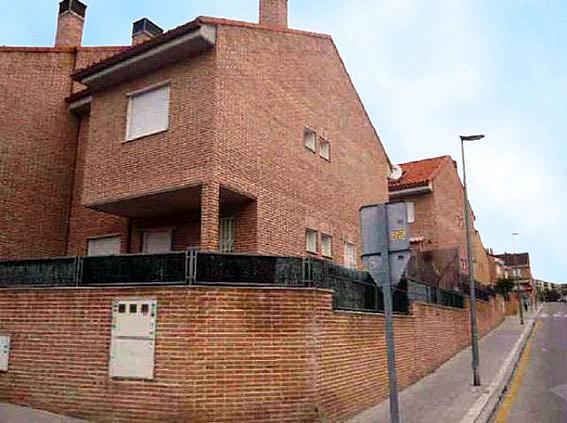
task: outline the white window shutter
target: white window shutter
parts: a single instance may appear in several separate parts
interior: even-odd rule
[[[147,254],[155,254],[166,253],[171,252],[172,248],[172,233],[169,229],[164,231],[149,231],[144,233],[143,246],[143,252]]]
[[[99,256],[120,255],[120,236],[109,236],[111,237],[106,237],[90,239],[87,242],[87,256]]]
[[[130,96],[129,101],[127,139],[132,140],[144,136],[166,130],[169,126],[169,109],[170,89],[167,85]]]

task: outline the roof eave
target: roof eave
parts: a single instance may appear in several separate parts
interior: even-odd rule
[[[210,25],[193,25],[184,33],[170,39],[156,43],[148,42],[146,48],[142,49],[132,50],[129,54],[125,54],[121,60],[111,58],[96,65],[74,74],[73,79],[93,90],[99,90],[168,65],[184,58],[194,56],[213,48],[216,43],[217,27]]]

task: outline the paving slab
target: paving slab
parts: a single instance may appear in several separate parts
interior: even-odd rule
[[[89,423],[85,420],[82,420],[58,415],[44,411],[34,409],[27,407],[18,406],[2,402],[0,402],[0,422],[3,423]]]
[[[513,371],[514,356],[519,354],[518,350],[531,329],[536,312],[525,315],[525,325],[521,325],[517,316],[509,317],[499,326],[481,340],[479,344],[480,354],[480,370],[482,386],[476,388],[472,384],[471,347],[466,348],[431,374],[413,385],[405,389],[399,394],[400,418],[403,423],[452,423],[470,421],[477,421],[476,411],[480,411],[493,395],[496,385],[500,384],[499,378],[504,378],[504,373]],[[390,421],[389,412],[389,401],[387,400],[350,419],[349,423],[386,423]]]

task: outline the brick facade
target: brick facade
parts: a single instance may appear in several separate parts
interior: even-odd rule
[[[146,421],[291,422],[339,421],[387,398],[387,372],[382,315],[333,311],[331,292],[322,290],[203,288],[13,290],[0,291],[0,333],[12,335],[10,371],[0,374],[0,400],[98,421]],[[468,311],[415,303],[409,316],[396,316],[395,327],[400,387],[408,386],[432,371],[467,345],[469,340]],[[138,297],[156,298],[158,302],[158,311],[155,379],[151,381],[109,379],[108,368],[112,300]],[[483,336],[503,320],[501,300],[490,303],[479,302],[479,330]]]
[[[390,185],[390,195],[392,200],[413,202],[415,209],[415,222],[410,224],[411,237],[420,241],[414,244],[416,250],[435,250],[458,249],[463,265],[467,256],[464,211],[463,187],[457,171],[456,163],[448,156],[432,159],[427,159],[423,161],[428,172],[418,173],[424,183],[422,192],[415,194],[401,194],[395,183]],[[472,234],[472,243],[475,261],[475,278],[478,282],[488,285],[492,283],[488,254],[482,242],[479,232],[475,230]],[[476,218],[471,213],[471,222]],[[412,166],[421,162],[411,162]],[[402,169],[408,165],[402,164]],[[397,184],[404,184],[403,180]],[[417,174],[414,170],[413,175]]]
[[[65,98],[85,88],[69,77],[71,73],[128,49],[124,47],[30,49],[24,53],[0,49],[5,76],[0,84],[13,94],[5,104],[7,119],[2,121],[0,129],[8,135],[8,165],[2,179],[10,182],[1,200],[6,211],[0,219],[0,258],[40,257],[85,254],[87,239],[107,235],[121,235],[121,252],[139,252],[143,227],[173,226],[178,235],[173,248],[182,249],[192,245],[211,251],[219,248],[219,218],[230,215],[236,219],[236,251],[288,255],[305,255],[305,230],[312,229],[333,236],[333,259],[342,262],[345,242],[354,243],[360,252],[359,207],[387,201],[389,161],[330,36],[279,27],[200,17],[198,22],[217,31],[215,48],[90,94],[90,107],[76,115],[69,111]],[[169,130],[125,143],[128,93],[165,81],[170,84]],[[330,161],[303,146],[303,131],[310,128],[331,145]],[[281,15],[280,8],[287,10],[286,0],[261,2],[263,13]],[[60,14],[59,31],[70,31],[75,27],[66,20],[82,18],[72,11]]]

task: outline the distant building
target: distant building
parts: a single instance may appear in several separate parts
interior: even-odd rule
[[[467,274],[466,234],[465,230],[464,213],[463,185],[458,174],[456,162],[449,156],[438,157],[405,163],[401,164],[402,174],[400,178],[389,182],[390,201],[406,202],[408,213],[408,220],[410,224],[412,251],[416,252],[439,251],[455,251],[454,259],[458,262],[461,271]],[[491,266],[489,258],[478,231],[474,230],[472,234],[473,247],[475,262],[475,277],[477,281],[487,285],[493,282],[491,275]],[[471,222],[476,219],[471,212]]]
[[[504,277],[510,279],[518,280],[522,290],[527,293],[531,294],[535,291],[534,280],[531,269],[529,253],[517,253],[515,254],[505,253],[494,256],[504,261]]]

